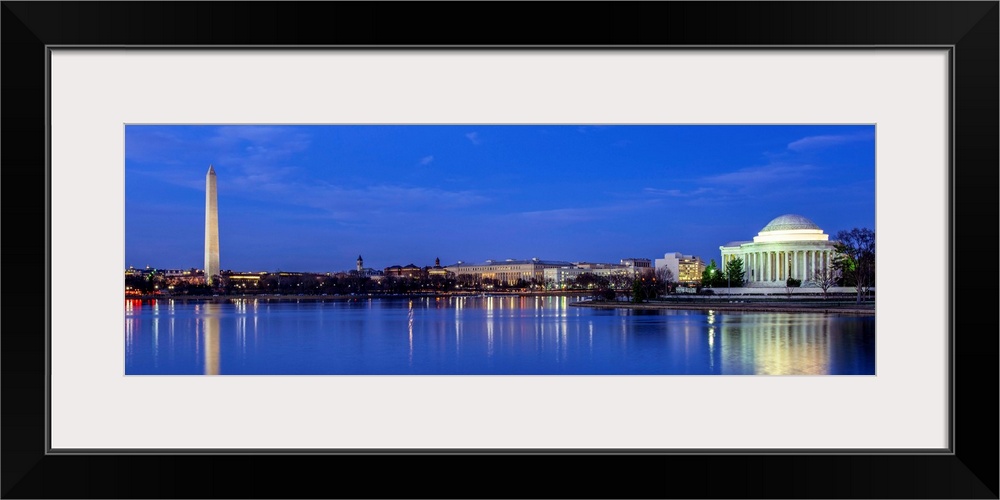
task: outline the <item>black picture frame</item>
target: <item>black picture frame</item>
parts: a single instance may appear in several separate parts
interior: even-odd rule
[[[540,3],[104,2],[3,2],[2,9],[2,97],[5,243],[3,253],[8,275],[2,343],[2,494],[4,498],[187,498],[416,497],[745,498],[998,498],[996,287],[985,272],[964,273],[964,269],[991,268],[998,227],[998,94],[999,2],[692,2]],[[910,47],[947,46],[952,52],[952,249],[950,266],[952,287],[952,453],[939,454],[558,454],[370,454],[357,455],[129,454],[53,455],[47,453],[47,352],[49,267],[47,177],[47,46],[406,46],[661,47],[665,46]],[[314,467],[329,471],[328,477],[309,474]],[[369,482],[372,471],[383,479]],[[558,474],[568,467],[573,477]]]

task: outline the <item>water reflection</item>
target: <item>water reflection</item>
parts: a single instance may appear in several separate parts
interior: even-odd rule
[[[522,297],[498,296],[362,300],[304,303],[237,300],[218,303],[161,303],[127,301],[124,327],[126,374],[503,374],[659,374],[784,375],[875,374],[874,318],[802,313],[730,313],[717,311],[641,310],[605,310],[571,307],[572,297]]]
[[[203,337],[204,367],[204,375],[218,375],[220,372],[220,350],[219,346],[220,326],[220,318],[219,316],[221,308],[219,304],[210,303],[204,305],[203,312],[204,317],[202,321],[204,333]]]
[[[413,303],[411,299],[408,304],[408,327],[409,349],[409,358],[410,364],[412,364],[413,352],[413,326],[414,316]]]
[[[797,374],[830,374],[830,356],[829,321],[825,314],[806,314],[769,313],[769,314],[726,315],[721,318],[721,340],[722,374],[765,374],[774,375]]]

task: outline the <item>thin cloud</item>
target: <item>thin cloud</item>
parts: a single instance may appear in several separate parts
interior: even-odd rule
[[[130,161],[155,162],[178,165],[185,163],[177,158],[177,150],[189,151],[190,145],[175,134],[164,131],[151,131],[138,126],[128,126],[126,130],[126,141],[125,158]]]
[[[143,176],[148,177],[158,182],[188,188],[194,190],[199,190],[204,191],[207,187],[203,176],[197,177],[192,177],[187,171],[179,170],[169,170],[163,169],[154,171],[132,168],[127,171],[127,176]],[[207,166],[205,170],[207,173]]]
[[[471,132],[464,135],[469,140],[475,145],[480,145],[482,142],[482,140],[477,132]]]
[[[679,189],[644,188],[643,192],[651,195],[667,197],[689,197],[701,195],[712,191],[712,189],[703,187],[688,191],[683,191]]]
[[[522,212],[517,215],[535,221],[562,222],[582,222],[606,219],[610,214],[594,208],[565,208],[563,209],[554,209],[550,210]]]
[[[434,161],[434,157],[433,155],[429,155],[424,157],[419,160],[419,164],[423,166],[429,165],[430,164]]]
[[[347,188],[327,183],[303,182],[273,182],[253,186],[254,197],[264,196],[286,204],[306,207],[322,211],[329,219],[348,220],[367,217],[376,214],[404,214],[414,215],[425,209],[437,211],[466,208],[487,202],[488,198],[474,191],[451,191],[440,189],[381,184],[359,188]],[[245,186],[246,192],[250,191],[249,186]]]
[[[357,201],[372,201],[386,205],[408,207],[430,206],[443,209],[448,208],[461,208],[484,202],[489,199],[473,191],[450,191],[434,188],[413,187],[390,185],[379,185],[357,190],[345,190],[343,194],[353,198],[361,198]]]
[[[184,128],[167,131],[157,127],[134,126],[127,130],[126,158],[131,161],[159,163],[173,167],[156,174],[165,182],[204,189],[204,183],[201,179],[209,164],[213,164],[221,175],[224,171],[234,182],[268,182],[285,177],[296,168],[289,165],[295,154],[307,150],[311,142],[309,134],[300,131],[279,127],[237,126],[211,127],[211,135],[189,138],[190,132]],[[192,178],[200,180],[190,183]],[[136,173],[133,168],[128,173]]]
[[[814,165],[797,165],[779,164],[759,167],[751,167],[723,174],[705,177],[701,181],[716,184],[758,185],[765,184],[771,184],[777,182],[784,182],[802,178],[819,170]]]
[[[797,152],[819,149],[855,142],[867,140],[872,140],[874,137],[873,133],[867,132],[862,133],[837,135],[825,135],[809,136],[792,142],[787,145],[787,149]]]
[[[230,179],[227,179],[226,186],[241,191],[253,192],[269,186],[280,186],[286,184],[288,179],[294,175],[299,169],[290,166],[278,167],[259,165],[239,165],[234,167],[233,166],[234,174]],[[223,165],[223,169],[218,169],[220,175],[226,173]]]
[[[577,207],[521,212],[515,215],[536,222],[571,223],[576,222],[587,222],[618,217],[623,213],[645,210],[658,204],[658,200],[644,200],[646,201],[624,203],[615,205],[609,205],[594,207]]]

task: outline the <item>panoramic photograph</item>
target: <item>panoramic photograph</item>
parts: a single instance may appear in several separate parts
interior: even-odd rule
[[[608,125],[604,124],[444,125],[129,125],[124,126],[124,357],[125,375],[876,375],[875,125]]]

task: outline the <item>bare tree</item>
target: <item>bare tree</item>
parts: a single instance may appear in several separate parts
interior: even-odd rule
[[[841,277],[841,272],[838,268],[828,266],[824,264],[821,268],[817,269],[811,281],[814,285],[822,289],[824,300],[827,298],[829,288],[834,287]]]
[[[675,277],[672,270],[668,267],[664,266],[655,269],[655,278],[663,294],[669,294],[671,286],[675,281]]]
[[[626,298],[630,297],[632,293],[633,285],[635,278],[632,273],[618,272],[609,276],[610,285],[612,290]]]
[[[849,231],[838,231],[835,247],[837,254],[834,260],[835,266],[854,281],[857,292],[857,303],[861,302],[863,294],[867,295],[868,289],[874,285],[875,275],[875,232],[866,228],[855,228]]]
[[[661,286],[656,276],[655,270],[651,268],[641,268],[637,274],[636,278],[636,282],[639,283],[643,300],[657,298],[661,292]],[[635,289],[635,285],[633,283],[633,290]]]

